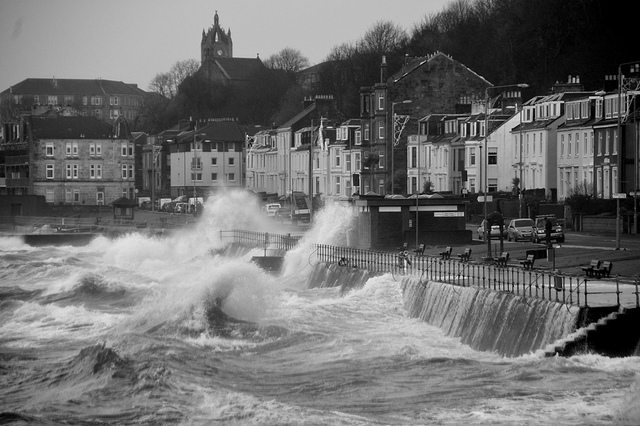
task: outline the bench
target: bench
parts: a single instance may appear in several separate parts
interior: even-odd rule
[[[508,252],[503,252],[499,257],[495,258],[495,259],[497,266],[507,266],[508,261],[510,256]]]
[[[525,269],[533,269],[534,264],[536,259],[535,255],[531,254],[527,255],[526,259],[520,261],[520,263],[524,268]]]
[[[420,256],[424,254],[425,246],[425,244],[419,244],[418,248],[413,251],[417,254],[415,255],[420,255]]]
[[[399,251],[407,251],[408,247],[408,243],[404,242],[402,247],[398,248]]]
[[[592,272],[593,275],[600,278],[605,277],[610,277],[610,274],[613,266],[612,262],[608,261],[603,261],[601,265],[597,268],[595,268]]]
[[[466,248],[463,253],[461,253],[457,255],[460,259],[462,261],[469,261],[471,256],[471,251],[473,251],[469,248]]]
[[[600,268],[600,261],[596,259],[593,259],[588,266],[584,266],[580,268],[585,272],[585,274],[589,277],[595,276],[594,275],[594,271]]]
[[[439,252],[439,254],[443,260],[449,260],[452,252],[452,247],[446,247],[445,251]]]

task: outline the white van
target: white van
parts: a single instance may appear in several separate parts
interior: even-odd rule
[[[270,217],[275,217],[277,212],[281,207],[282,206],[278,203],[269,203],[271,204],[266,204],[264,207],[265,214]]]

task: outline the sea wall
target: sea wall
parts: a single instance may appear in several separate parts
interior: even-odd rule
[[[431,281],[423,281],[415,277],[405,277],[402,282],[404,302],[409,316],[420,319],[443,330],[448,336],[460,338],[462,342],[477,350],[495,352],[505,356],[518,356],[542,349],[575,331],[581,308],[541,299],[526,298],[508,293],[472,287],[463,287]]]
[[[342,293],[348,292],[352,289],[362,287],[372,275],[367,270],[327,263],[319,262],[313,269],[308,282],[308,288],[317,288],[340,287]]]

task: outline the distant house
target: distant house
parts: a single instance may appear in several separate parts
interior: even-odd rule
[[[2,120],[6,122],[23,114],[30,114],[37,115],[49,112],[59,112],[67,109],[70,115],[78,115],[94,117],[112,123],[122,117],[133,123],[140,114],[145,100],[146,92],[138,88],[136,84],[129,84],[118,81],[98,79],[58,79],[28,78],[0,93],[0,102],[2,114]]]
[[[104,205],[122,197],[135,199],[134,145],[126,120],[120,118],[112,125],[93,117],[83,117],[33,116],[23,116],[19,121],[4,124],[5,139],[0,143],[0,157],[5,160],[0,165],[0,194],[5,195],[40,195],[45,197],[45,202],[53,204]]]

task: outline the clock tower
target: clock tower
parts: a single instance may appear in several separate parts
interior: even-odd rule
[[[230,29],[225,33],[219,24],[219,18],[216,10],[214,17],[214,24],[206,33],[203,29],[201,45],[201,65],[203,65],[210,60],[218,58],[233,58],[231,33]]]

